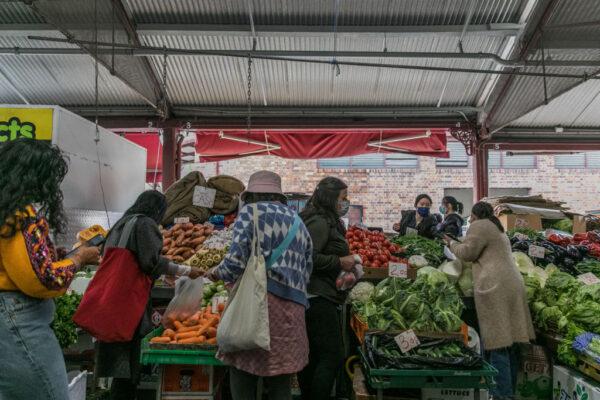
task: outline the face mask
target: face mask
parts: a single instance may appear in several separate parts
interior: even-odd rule
[[[419,207],[417,208],[417,212],[421,217],[425,217],[429,216],[430,210],[430,208],[428,207]]]
[[[440,205],[439,210],[440,213],[445,215],[447,211],[447,208],[445,206],[441,206]]]
[[[346,200],[343,200],[338,202],[338,215],[341,217],[347,214],[349,210],[350,204],[350,202]]]

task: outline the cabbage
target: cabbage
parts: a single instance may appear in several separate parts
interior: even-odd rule
[[[458,284],[460,288],[463,295],[467,297],[473,297],[473,282],[472,267],[464,265],[461,276],[459,277]]]
[[[442,264],[438,269],[439,271],[443,272],[451,283],[456,283],[458,280],[462,272],[462,264],[458,259],[453,261],[448,261]]]
[[[444,273],[440,271],[433,267],[427,266],[422,268],[417,271],[417,279],[414,284],[417,284],[419,280],[424,280],[429,286],[434,287],[440,284],[446,284],[449,282],[448,279]]]
[[[428,262],[427,260],[424,256],[418,255],[414,255],[410,257],[408,261],[410,265],[416,267],[416,268],[420,268],[428,266]]]
[[[352,301],[362,302],[366,302],[374,291],[374,287],[373,283],[361,281],[363,282],[358,282],[350,292],[348,297]]]
[[[521,274],[525,275],[529,275],[531,271],[535,266],[531,259],[525,254],[521,252],[513,252],[513,257]]]

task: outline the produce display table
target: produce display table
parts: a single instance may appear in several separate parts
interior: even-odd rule
[[[383,400],[383,389],[401,388],[408,389],[439,388],[464,389],[474,389],[475,400],[479,400],[479,389],[489,389],[495,387],[495,377],[498,371],[485,361],[482,369],[476,370],[443,370],[439,369],[425,370],[403,370],[381,369],[371,368],[361,348],[360,353],[365,373],[366,380],[371,387],[377,391],[377,400]]]
[[[195,349],[189,348],[192,346],[181,346],[181,349],[176,348],[177,345],[173,345],[172,348],[152,348],[149,343],[152,338],[161,334],[164,328],[157,328],[142,340],[141,349],[141,363],[144,365],[150,364],[173,365],[198,365],[223,366],[220,360],[215,357],[216,353],[216,349],[205,349],[199,348]]]

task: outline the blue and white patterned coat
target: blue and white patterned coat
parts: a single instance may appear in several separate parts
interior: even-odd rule
[[[233,228],[233,242],[227,254],[222,262],[214,271],[214,275],[227,283],[235,283],[242,274],[251,252],[254,224],[253,218],[254,206],[258,208],[258,220],[261,239],[260,246],[265,260],[269,260],[271,254],[284,240],[293,223],[297,214],[290,208],[282,204],[273,202],[260,202],[253,205],[245,205],[239,213]],[[312,240],[304,223],[300,222],[296,235],[282,255],[275,261],[267,272],[268,282],[268,291],[272,294],[308,307],[307,294],[307,286],[312,270]]]

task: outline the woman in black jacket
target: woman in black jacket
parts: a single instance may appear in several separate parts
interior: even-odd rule
[[[124,227],[133,217],[137,215],[137,220],[126,245],[127,250],[131,251],[136,258],[140,269],[154,280],[163,275],[185,275],[194,279],[202,275],[199,271],[188,266],[178,265],[161,256],[163,240],[157,224],[162,220],[167,208],[166,198],[161,192],[150,190],[142,193],[110,231],[107,238],[105,247],[118,242]],[[99,342],[96,353],[96,368],[95,377],[113,377],[110,399],[132,400],[136,398],[136,390],[140,375],[140,349],[141,339],[154,328],[151,320],[152,310],[150,299],[144,314],[133,337],[132,341],[111,343]]]
[[[409,234],[413,234],[425,237],[429,239],[434,239],[436,232],[436,227],[441,221],[439,214],[432,214],[430,210],[433,202],[430,196],[426,194],[421,194],[416,197],[414,205],[415,209],[413,210],[406,210],[401,212],[401,222],[394,224],[393,229],[402,236]]]
[[[453,196],[447,196],[442,199],[442,204],[440,207],[440,213],[444,215],[444,220],[438,227],[438,232],[452,237],[457,238],[462,236],[462,228],[464,221],[460,215],[463,211],[463,204],[459,202]]]
[[[345,237],[346,231],[340,219],[349,209],[347,184],[335,177],[327,177],[318,184],[306,207],[300,215],[309,232],[313,242],[313,269],[307,289],[310,305],[306,313],[307,332],[309,340],[309,364],[298,376],[303,399],[318,400],[328,399],[339,369],[342,365],[344,358],[340,312],[346,297],[346,292],[336,290],[336,278],[342,270],[351,271],[356,264]]]

